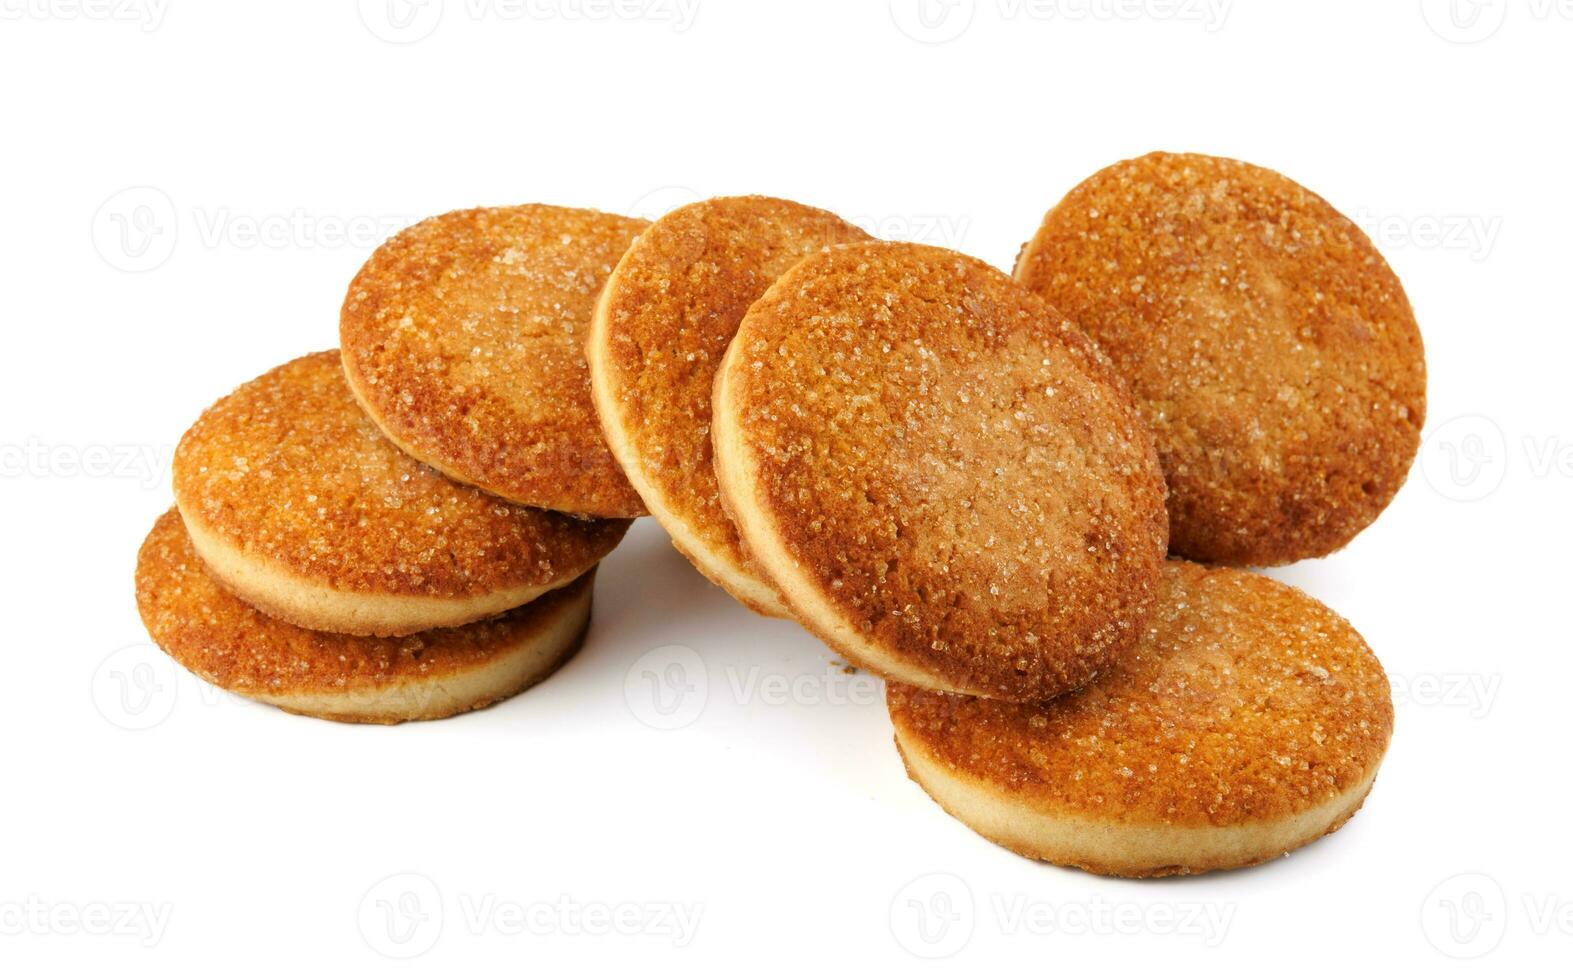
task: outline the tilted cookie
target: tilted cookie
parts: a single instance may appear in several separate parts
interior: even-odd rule
[[[1425,413],[1426,372],[1421,334],[1400,282],[1363,232],[1320,197],[1277,173],[1242,162],[1200,155],[1156,153],[1106,168],[1071,191],[1048,215],[1017,261],[1015,277],[1060,309],[1092,337],[1125,377],[1156,439],[1169,489],[1171,545],[1175,553],[1198,560],[1273,566],[1327,554],[1345,545],[1380,514],[1401,487],[1416,454]]]
[[[235,594],[270,615],[306,628],[363,635],[400,635],[471,622],[504,612],[580,577],[616,546],[629,526],[626,520],[592,521],[515,505],[452,481],[406,455],[384,438],[360,409],[346,386],[336,350],[300,357],[243,385],[208,409],[180,440],[174,459],[174,497],[195,548],[215,578]]]
[[[775,198],[748,196],[707,199],[669,212],[644,231],[619,262],[601,296],[587,348],[594,398],[607,442],[652,515],[665,527],[675,545],[700,571],[755,611],[776,616],[789,615],[776,589],[746,555],[735,528],[721,506],[714,472],[710,434],[713,376],[746,311],[774,280],[804,257],[829,245],[869,239],[863,231],[826,211]]]
[[[986,264],[951,251],[921,245],[874,242],[837,246],[803,260],[775,282],[745,317],[716,378],[713,430],[717,476],[725,504],[754,560],[767,571],[800,621],[846,658],[885,676],[927,687],[1020,701],[1041,700],[1082,685],[1138,636],[1157,585],[1166,545],[1163,485],[1150,436],[1112,370],[1086,338],[1047,304]]]

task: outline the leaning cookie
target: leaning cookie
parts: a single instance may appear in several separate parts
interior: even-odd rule
[[[484,619],[520,605],[580,577],[615,547],[629,526],[626,520],[589,521],[511,504],[452,481],[404,454],[383,438],[358,407],[345,384],[336,350],[300,357],[242,386],[210,407],[181,439],[173,461],[175,499],[194,547],[216,579],[236,595],[270,615],[305,628],[361,635],[397,636]]]
[[[898,748],[910,774],[949,814],[996,843],[1029,857],[1109,875],[1140,877],[1197,873],[1252,865],[1275,858],[1337,830],[1364,803],[1392,734],[1393,712],[1387,676],[1363,640],[1342,618],[1290,586],[1241,570],[1171,562],[1165,572],[1163,595],[1144,640],[1084,689],[1040,705],[1016,705],[890,685],[888,703]]]
[[[374,253],[351,283],[341,311],[340,336],[345,370],[354,394],[385,434],[407,453],[456,479],[517,503],[569,513],[602,517],[640,517],[644,507],[606,447],[591,401],[583,344],[599,291],[623,253],[647,221],[574,208],[526,205],[458,211],[427,219],[395,235]]]
[[[1082,685],[1138,637],[1158,583],[1166,547],[1163,484],[1152,442],[1122,387],[1090,342],[1052,308],[993,268],[953,251],[912,244],[870,242],[837,246],[807,258],[783,275],[748,311],[716,376],[713,431],[716,471],[722,499],[753,559],[769,574],[800,621],[850,661],[890,678],[925,687],[1020,701],[1042,700]]]
[[[1364,233],[1323,199],[1278,173],[1237,161],[1193,154],[1157,153],[1106,168],[1071,191],[1047,216],[1016,262],[1015,277],[1059,308],[1097,342],[1126,379],[1156,437],[1169,489],[1171,547],[1178,556],[1237,564],[1274,565],[1325,555],[1343,546],[1380,514],[1402,485],[1417,451],[1425,412],[1426,371],[1421,335],[1400,282]]]
[[[222,589],[205,571],[175,510],[160,517],[139,552],[136,574],[137,602],[152,639],[180,664],[213,685],[293,713],[346,722],[392,723],[443,718],[483,707],[518,694],[549,676],[577,650],[589,623],[594,569],[567,585],[500,616],[463,627],[434,630],[400,638],[358,637],[306,630],[267,616]]]
[[[734,526],[721,507],[712,460],[711,395],[714,374],[748,307],[784,272],[805,256],[834,244],[869,239],[867,234],[829,212],[770,197],[747,196],[709,199],[671,211],[645,230],[621,259],[603,291],[586,348],[596,408],[610,448],[651,513],[669,533],[674,544],[705,575],[755,611],[774,616],[790,616],[775,587],[745,553]]]

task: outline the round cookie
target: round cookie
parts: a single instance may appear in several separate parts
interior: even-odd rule
[[[606,446],[593,409],[583,346],[598,293],[620,256],[648,222],[589,210],[526,205],[458,211],[427,219],[395,235],[374,253],[351,283],[341,312],[340,333],[345,371],[357,399],[387,436],[407,453],[456,479],[517,503],[587,516],[636,517],[644,507]]]
[[[160,517],[139,552],[136,574],[137,601],[142,618],[154,641],[182,666],[216,686],[294,713],[347,722],[393,723],[442,718],[483,707],[519,693],[549,676],[577,650],[589,623],[594,569],[571,583],[498,617],[460,627],[434,630],[401,638],[358,637],[308,630],[269,617],[230,594],[210,578],[195,551],[178,514],[173,508]]]
[[[735,528],[721,506],[713,466],[710,432],[713,376],[746,311],[771,283],[799,260],[829,245],[869,239],[865,232],[826,211],[770,197],[748,196],[708,199],[668,213],[643,232],[619,262],[602,293],[587,346],[593,396],[608,445],[650,512],[667,530],[675,546],[706,576],[760,614],[790,616],[776,589],[746,555]]]
[[[1090,342],[1052,308],[983,262],[947,250],[914,244],[872,242],[838,246],[805,259],[775,282],[745,317],[716,377],[713,430],[717,476],[725,504],[753,558],[766,570],[802,623],[850,661],[890,678],[936,689],[1023,701],[1043,700],[1084,683],[1138,636],[1158,582],[1166,546],[1163,485],[1152,443],[1123,388]]]
[[[1362,230],[1319,197],[1277,173],[1241,162],[1191,154],[1157,153],[1111,166],[1073,189],[1048,215],[1018,258],[1015,277],[1060,309],[1093,338],[1125,377],[1155,435],[1168,484],[1172,550],[1191,559],[1274,566],[1336,551],[1376,518],[1400,487],[1417,452],[1424,417],[1426,376],[1422,341],[1411,307],[1397,278]]]
[[[1143,640],[1084,689],[1044,704],[1018,705],[890,685],[887,698],[897,745],[910,775],[950,814],[990,840],[1028,857],[1105,874],[1141,877],[1196,873],[1251,865],[1271,859],[1335,831],[1360,807],[1370,789],[1391,736],[1393,713],[1387,677],[1364,641],[1345,620],[1296,589],[1251,572],[1174,561],[1165,570],[1162,595]]]
[[[345,384],[336,350],[300,357],[242,386],[210,407],[181,439],[173,461],[175,499],[195,549],[216,579],[241,598],[272,616],[306,628],[362,635],[401,635],[479,620],[513,608],[581,576],[615,547],[629,526],[626,520],[589,521],[511,504],[451,481],[407,456],[382,437],[358,407]]]

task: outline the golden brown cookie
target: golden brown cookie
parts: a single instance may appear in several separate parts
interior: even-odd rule
[[[995,843],[1030,857],[1104,874],[1139,877],[1194,873],[1259,864],[1333,832],[1359,808],[1371,787],[1392,733],[1393,711],[1386,674],[1363,640],[1345,620],[1296,589],[1251,572],[1173,561],[1165,570],[1162,593],[1144,639],[1085,688],[1044,704],[1020,705],[890,685],[887,698],[897,744],[911,776],[950,814]]]
[[[1169,489],[1171,545],[1175,553],[1200,560],[1272,566],[1327,554],[1345,545],[1383,510],[1401,486],[1417,451],[1425,410],[1426,373],[1421,335],[1400,282],[1363,232],[1321,198],[1279,174],[1237,161],[1192,154],[1156,153],[1108,167],[1073,190],[1048,215],[1017,261],[1015,277],[1068,315],[1096,341],[1126,379],[1155,434]]]
[[[1159,578],[1166,546],[1163,484],[1150,436],[1106,361],[1066,319],[995,269],[959,253],[921,245],[875,242],[837,246],[808,258],[780,277],[746,315],[716,377],[713,430],[716,467],[724,502],[752,556],[776,583],[801,622],[847,659],[885,676],[927,687],[1022,701],[1048,698],[1083,684],[1138,636]]]
[[[551,674],[577,650],[589,622],[594,571],[521,607],[479,623],[396,638],[359,637],[306,630],[267,616],[230,594],[211,579],[193,548],[177,511],[172,509],[160,517],[139,552],[136,574],[137,601],[144,623],[155,642],[185,668],[218,687],[296,713],[345,722],[391,723],[442,718],[483,707],[522,692]]]
[[[747,557],[733,525],[722,509],[713,468],[710,430],[713,375],[747,309],[774,280],[802,258],[829,245],[869,239],[868,234],[828,212],[772,197],[748,196],[709,199],[671,211],[646,230],[622,258],[603,291],[587,346],[593,396],[608,444],[647,508],[668,532],[675,546],[705,575],[754,610],[770,616],[790,616],[775,587]]]
[[[194,546],[216,579],[246,601],[273,616],[306,628],[364,635],[401,635],[479,620],[513,608],[581,576],[615,547],[629,526],[626,520],[589,521],[508,503],[452,481],[407,456],[382,437],[349,394],[335,350],[299,358],[244,385],[210,407],[181,439],[173,461],[175,498]]]
[[[598,294],[620,256],[648,222],[589,210],[526,205],[458,211],[428,219],[395,235],[375,252],[351,283],[341,313],[340,333],[345,370],[354,394],[385,434],[406,452],[457,480],[517,503],[593,517],[635,517],[644,508],[605,445],[591,400],[583,343]]]

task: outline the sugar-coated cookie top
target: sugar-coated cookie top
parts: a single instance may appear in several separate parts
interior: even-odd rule
[[[174,490],[182,513],[253,558],[273,563],[306,579],[350,592],[450,598],[476,596],[511,588],[559,582],[581,573],[614,548],[628,527],[627,520],[587,521],[512,504],[450,480],[406,455],[385,439],[361,410],[347,389],[336,350],[301,357],[246,383],[208,409],[179,441],[174,460]]]
[[[1174,561],[1165,570],[1162,594],[1142,641],[1081,690],[1041,705],[1011,704],[891,685],[887,693],[892,718],[903,736],[959,774],[981,780],[997,792],[1051,813],[1174,825],[1224,825],[1283,817],[1312,808],[1359,785],[1378,766],[1392,733],[1393,711],[1386,674],[1360,635],[1338,615],[1292,587],[1250,572]]]
[[[1077,187],[1052,209],[1017,261],[1016,277],[1065,313],[1096,341],[1125,377],[1155,435],[1170,489],[1171,536],[1175,552],[1197,559],[1245,564],[1277,564],[1336,551],[1376,517],[1401,487],[1417,449],[1425,411],[1425,364],[1420,332],[1400,282],[1363,232],[1321,198],[1278,173],[1237,161],[1193,154],[1157,153],[1106,168]]]
[[[757,512],[762,545],[745,533],[751,550],[802,577],[818,613],[788,595],[810,626],[825,636],[826,618],[833,618],[885,654],[915,665],[955,688],[1019,700],[1045,698],[1081,684],[1135,638],[1145,618],[1166,549],[1163,485],[1151,439],[1119,382],[1087,339],[1047,304],[982,262],[947,250],[913,244],[867,243],[834,247],[795,266],[750,310],[732,346],[717,389],[736,430],[752,486],[726,489],[733,513]]]
[[[346,370],[357,396],[394,441],[424,461],[457,478],[520,503],[595,516],[639,516],[644,508],[606,447],[592,406],[583,346],[598,293],[620,257],[648,222],[589,210],[527,205],[458,211],[427,219],[397,234],[377,250],[351,283],[341,313],[340,332]]]
[[[868,239],[868,234],[826,211],[775,198],[750,196],[710,199],[680,208],[662,217],[643,234],[621,260],[602,300],[605,338],[601,352],[601,382],[617,410],[611,424],[620,429],[633,458],[625,461],[637,480],[652,491],[658,516],[677,520],[719,559],[744,570],[748,566],[735,529],[721,506],[711,455],[711,390],[715,372],[748,307],[786,270],[808,255],[830,245]]]
[[[284,695],[325,691],[345,694],[363,686],[380,687],[407,679],[436,677],[485,663],[527,641],[550,626],[566,605],[591,586],[593,573],[503,615],[462,627],[432,630],[398,638],[351,636],[308,630],[266,616],[223,589],[209,577],[191,545],[178,513],[172,509],[159,518],[139,552],[136,574],[137,601],[144,623],[155,642],[189,670],[225,689],[242,693]]]

